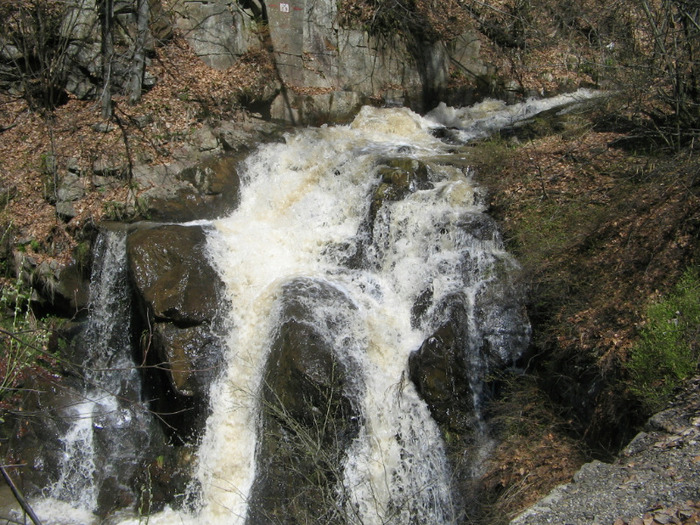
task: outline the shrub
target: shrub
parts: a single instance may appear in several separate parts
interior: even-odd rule
[[[687,270],[671,293],[666,298],[647,306],[647,321],[641,332],[639,341],[634,347],[626,366],[630,374],[630,389],[650,411],[660,410],[668,402],[674,390],[696,372],[700,355],[700,277],[697,270]]]
[[[43,328],[34,316],[30,306],[32,293],[31,288],[19,277],[12,283],[7,284],[0,289],[0,404],[17,392],[25,378],[41,355],[48,341],[48,331]]]

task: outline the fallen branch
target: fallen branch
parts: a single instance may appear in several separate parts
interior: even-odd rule
[[[24,511],[29,517],[35,525],[42,525],[40,519],[36,515],[31,507],[22,494],[16,486],[11,478],[7,472],[4,466],[0,466],[0,470],[6,482],[10,488],[15,498],[20,505]]]

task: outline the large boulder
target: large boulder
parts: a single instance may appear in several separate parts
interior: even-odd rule
[[[129,235],[127,245],[129,272],[142,313],[145,334],[141,339],[142,360],[164,367],[172,389],[180,396],[206,397],[210,383],[217,374],[223,350],[219,336],[223,299],[223,284],[217,273],[209,263],[206,251],[206,234],[201,226],[164,225],[139,229]]]
[[[262,412],[261,438],[257,458],[257,476],[252,489],[247,522],[252,524],[269,523],[341,522],[342,505],[337,500],[336,486],[342,479],[342,467],[347,448],[359,432],[361,417],[359,402],[361,377],[358,365],[349,354],[345,354],[335,338],[341,332],[337,319],[353,322],[357,311],[348,298],[335,288],[323,282],[304,280],[296,280],[284,286],[281,311],[265,370],[260,404]],[[345,340],[345,348],[358,342]],[[333,305],[333,314],[326,307]]]
[[[448,306],[445,315],[446,321],[433,332],[409,358],[409,376],[415,385],[419,394],[427,404],[433,417],[439,424],[453,432],[463,433],[473,426],[475,417],[473,403],[473,394],[470,379],[473,371],[469,364],[466,352],[469,345],[468,314],[463,304],[458,299]]]
[[[431,334],[410,358],[410,376],[438,422],[456,432],[466,432],[480,416],[480,404],[483,400],[483,387],[489,373],[510,366],[523,354],[530,340],[530,325],[525,311],[523,289],[517,282],[517,263],[501,249],[501,243],[495,222],[483,213],[464,213],[457,223],[465,245],[470,248],[464,250],[461,260],[463,291],[443,298],[434,298],[430,287],[419,297],[414,308],[414,323],[433,328]]]

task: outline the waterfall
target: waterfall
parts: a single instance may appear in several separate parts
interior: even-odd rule
[[[358,365],[361,374],[350,386],[362,416],[359,432],[346,452],[335,492],[345,522],[358,524],[455,523],[457,516],[444,442],[428,407],[407,375],[409,358],[448,318],[446,314],[455,300],[467,311],[469,339],[476,342],[463,350],[465,360],[474,370],[472,394],[477,412],[481,402],[480,384],[488,370],[482,340],[489,337],[494,355],[509,363],[518,353],[504,343],[507,322],[491,315],[489,332],[475,320],[485,291],[496,279],[498,265],[512,265],[496,233],[476,236],[467,227],[470,220],[483,216],[483,205],[468,171],[440,160],[456,153],[430,133],[438,125],[404,108],[380,109],[365,107],[351,125],[298,130],[285,135],[285,142],[263,145],[243,163],[240,205],[230,216],[216,221],[208,238],[210,258],[224,281],[231,306],[225,371],[211,388],[211,411],[199,450],[196,473],[199,505],[189,512],[168,510],[149,518],[149,523],[245,523],[256,473],[256,458],[261,429],[261,383],[275,332],[279,330],[281,304],[288,300],[292,282],[322,283],[325,288],[335,290],[342,301],[321,300],[316,307],[324,311],[303,320],[333,346],[335,354]],[[387,167],[396,158],[420,167],[421,177],[399,181],[402,197],[380,199]],[[417,307],[429,291],[430,298],[419,315]],[[314,294],[299,300],[313,303]]]
[[[90,285],[90,297],[86,325],[76,344],[85,349],[86,359],[81,365],[84,389],[76,394],[74,403],[65,408],[65,418],[71,425],[61,438],[62,454],[60,461],[58,479],[44,490],[44,498],[33,505],[45,524],[93,523],[96,519],[93,513],[97,508],[101,486],[110,478],[119,479],[118,470],[135,461],[139,448],[143,447],[146,433],[142,431],[147,414],[140,403],[140,378],[131,358],[130,291],[127,282],[125,232],[104,231],[99,234],[94,251],[94,262]],[[128,432],[138,432],[141,437],[130,443],[134,435]]]
[[[344,375],[341,396],[349,421],[334,463],[322,504],[333,508],[332,524],[450,524],[464,521],[443,436],[446,418],[467,406],[469,414],[460,420],[458,432],[470,433],[467,466],[474,475],[488,450],[487,427],[483,418],[484,384],[493,366],[511,365],[525,347],[531,333],[511,276],[517,265],[505,251],[495,225],[484,212],[483,198],[466,165],[467,154],[459,145],[552,108],[592,98],[597,93],[584,91],[552,99],[509,106],[489,100],[470,108],[438,107],[424,118],[405,108],[363,108],[351,124],[293,130],[280,142],[261,145],[240,165],[241,189],[239,206],[230,216],[207,222],[207,257],[224,282],[227,308],[226,352],[220,374],[210,387],[207,424],[198,444],[190,488],[178,509],[168,507],[147,517],[149,524],[266,524],[254,510],[263,503],[265,466],[261,467],[270,416],[264,397],[278,395],[268,383],[269,373],[287,370],[274,361],[293,327],[302,327],[297,345],[318,346]],[[141,377],[132,359],[131,303],[126,269],[126,232],[103,231],[96,241],[88,317],[76,344],[85,350],[82,373],[85,386],[56,419],[69,422],[61,439],[59,473],[33,506],[45,525],[97,524],[99,514],[116,523],[135,507],[134,480],[163,449],[165,438],[141,398]],[[422,378],[421,367],[435,366],[435,356],[457,362],[449,377]],[[430,382],[462,382],[443,399],[431,399]],[[310,414],[314,425],[328,415]],[[115,507],[124,510],[120,516],[108,515]],[[142,523],[132,515],[121,523]]]

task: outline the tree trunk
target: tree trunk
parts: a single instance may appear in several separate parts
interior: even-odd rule
[[[128,91],[129,103],[134,104],[138,102],[141,98],[145,68],[145,61],[146,47],[149,36],[149,0],[137,0],[137,33],[135,41]]]
[[[114,37],[113,24],[114,0],[102,0],[102,59],[103,89],[101,97],[102,117],[108,119],[112,117],[111,75],[112,63],[114,51]]]

